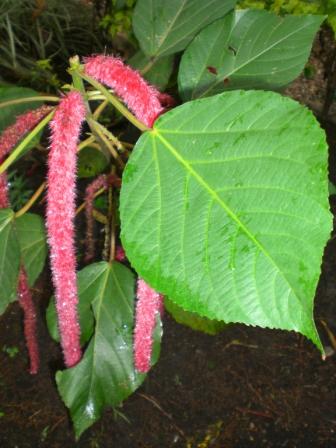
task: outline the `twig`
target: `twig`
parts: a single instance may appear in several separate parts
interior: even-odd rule
[[[137,395],[138,395],[148,401],[155,407],[165,416],[170,420],[173,426],[177,431],[185,440],[187,439],[183,430],[178,427],[174,422],[172,415],[166,412],[154,398],[154,397],[149,396],[138,392]]]

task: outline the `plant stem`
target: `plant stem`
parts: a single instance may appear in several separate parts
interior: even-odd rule
[[[122,153],[126,151],[126,150],[120,140],[110,131],[104,126],[99,123],[100,122],[95,121],[95,124],[98,126],[102,133],[104,133],[107,138],[112,142],[117,149],[118,151]]]
[[[107,217],[105,215],[98,211],[94,209],[92,213],[93,216],[96,220],[97,221],[105,225],[107,222]]]
[[[84,202],[77,208],[76,212],[76,216],[77,215],[85,208],[85,202]],[[107,190],[104,188],[99,189],[94,195],[94,199],[95,198],[100,195]]]
[[[0,174],[4,173],[13,162],[18,158],[25,148],[33,139],[43,128],[51,119],[55,111],[52,111],[42,120],[39,123],[31,132],[27,134],[27,135],[15,149],[8,157],[0,166]]]
[[[101,84],[89,76],[82,73],[83,72],[78,72],[79,76],[83,79],[89,83],[103,94],[106,99],[126,118],[142,132],[151,130],[143,123],[138,120],[124,105]]]
[[[93,117],[96,121],[97,120],[108,104],[108,101],[106,100],[104,100],[96,109],[93,113]]]
[[[34,204],[38,199],[43,192],[46,186],[46,182],[43,182],[34,193],[31,197],[22,208],[15,213],[15,217],[17,218],[21,216],[27,212]],[[92,136],[85,140],[79,145],[78,146],[78,151],[87,146],[94,141],[96,139]]]
[[[78,152],[82,149],[87,146],[89,146],[89,145],[94,143],[96,139],[94,136],[90,136],[78,145]]]
[[[88,101],[88,97],[86,92],[82,78],[79,75],[80,61],[78,56],[77,55],[73,57],[72,56],[69,60],[70,64],[69,72],[72,77],[74,88],[80,92],[82,96],[86,106],[87,112],[88,115],[91,116],[91,111],[90,106]]]
[[[46,182],[43,182],[35,192],[32,196],[22,208],[15,213],[15,217],[17,218],[21,216],[27,212],[34,204],[40,196],[44,190],[46,186]]]
[[[28,97],[2,102],[0,104],[0,109],[9,106],[17,104],[25,103],[29,102],[42,101],[59,102],[60,99],[56,96],[31,96],[33,97]]]
[[[93,131],[97,134],[99,138],[104,144],[115,159],[121,168],[124,168],[125,164],[124,163],[121,159],[118,153],[115,149],[113,145],[106,136],[102,129],[106,129],[104,127],[97,122],[91,118],[88,117],[87,120],[89,124]]]

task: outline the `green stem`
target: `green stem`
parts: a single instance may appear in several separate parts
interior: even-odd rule
[[[89,137],[83,141],[78,145],[77,150],[78,152],[82,149],[92,144],[96,141],[96,138],[93,136],[91,136]]]
[[[89,116],[91,115],[91,111],[90,106],[88,100],[88,98],[82,78],[79,75],[80,61],[78,56],[74,56],[69,59],[70,65],[69,72],[72,78],[74,87],[77,90],[81,93],[86,106],[87,112]]]
[[[124,163],[121,159],[118,153],[115,149],[113,145],[105,134],[102,129],[106,129],[104,127],[97,122],[91,118],[87,117],[87,121],[91,129],[96,133],[98,137],[103,143],[113,157],[117,162],[121,168],[124,168],[125,164]]]
[[[40,101],[45,102],[43,101],[55,102],[59,102],[60,99],[56,96],[31,96],[33,97],[28,97],[2,102],[0,104],[0,109],[8,106],[30,102]]]
[[[95,125],[99,127],[99,128],[113,144],[117,149],[120,153],[125,152],[125,149],[119,139],[111,132],[104,126],[99,123],[100,122],[95,121]]]
[[[104,110],[107,106],[108,105],[108,101],[105,99],[95,110],[93,113],[93,118],[97,121]]]
[[[82,73],[78,72],[79,76],[83,79],[89,83],[103,94],[106,99],[126,118],[142,132],[151,130],[143,123],[136,118],[124,105],[101,84],[89,76]]]
[[[35,203],[43,192],[46,186],[46,182],[43,182],[34,193],[31,197],[22,208],[15,213],[15,217],[19,217],[26,213]],[[91,136],[85,140],[79,145],[78,146],[78,152],[85,147],[89,145],[94,141],[95,141],[95,138]]]
[[[27,212],[34,204],[43,192],[45,188],[46,184],[46,182],[43,182],[40,186],[35,192],[32,196],[22,208],[15,213],[15,217],[17,218],[21,216]]]
[[[8,157],[0,166],[0,174],[4,173],[13,162],[19,157],[26,147],[33,139],[44,127],[51,119],[55,111],[52,111],[42,120],[39,123],[31,132],[27,134],[27,135],[15,149]]]

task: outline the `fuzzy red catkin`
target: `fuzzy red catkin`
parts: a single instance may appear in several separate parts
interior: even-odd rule
[[[121,179],[116,176],[117,175],[112,174],[106,175],[104,174],[99,176],[92,182],[86,187],[85,198],[85,204],[86,226],[86,237],[85,241],[86,247],[85,262],[91,261],[94,256],[94,244],[93,231],[94,227],[93,210],[93,204],[95,197],[96,192],[101,188],[107,189],[110,186],[114,186],[120,188],[121,184]]]
[[[120,262],[125,261],[126,257],[125,252],[122,246],[120,245],[119,244],[116,248],[115,259]]]
[[[18,292],[18,297],[21,308],[22,307],[24,314],[24,331],[30,362],[30,373],[35,375],[38,371],[39,367],[39,352],[37,339],[36,334],[36,312],[31,292],[29,288],[27,275],[23,266],[21,266],[19,275]]]
[[[87,186],[85,194],[85,204],[86,226],[86,237],[85,242],[86,246],[85,261],[87,262],[93,259],[94,255],[94,243],[93,232],[94,228],[93,211],[93,202],[95,197],[95,193],[101,188],[107,189],[109,185],[108,184],[108,179],[106,175],[102,175],[97,178],[91,183]]]
[[[152,127],[155,120],[164,110],[160,102],[160,92],[145,81],[137,71],[126,65],[118,58],[111,56],[99,55],[85,58],[85,73],[113,89],[117,95],[126,103],[129,108],[139,120],[149,127]]]
[[[157,314],[162,313],[163,307],[163,296],[150,287],[143,279],[139,278],[137,284],[136,322],[134,334],[134,356],[135,366],[138,371],[142,373],[148,372],[150,368],[150,364],[153,341],[153,332],[155,327]]]
[[[48,163],[47,219],[46,220],[50,250],[51,265],[53,281],[55,289],[56,305],[62,347],[66,366],[71,367],[78,363],[81,357],[80,338],[80,329],[77,310],[78,298],[76,272],[76,259],[74,241],[75,195],[75,191],[77,152],[77,143],[79,139],[81,127],[85,117],[85,105],[79,92],[73,91],[63,98],[57,108],[53,119],[50,123],[51,133],[51,142]]]
[[[44,105],[36,109],[22,114],[17,117],[15,123],[5,129],[0,138],[0,163],[2,163],[5,157],[24,136],[27,133],[35,127],[44,116],[52,110],[52,107]],[[0,174],[0,208],[5,208],[9,207],[7,177],[5,173]]]
[[[35,127],[38,123],[46,114],[52,110],[52,107],[44,105],[36,109],[22,114],[17,117],[15,123],[7,128],[5,130],[0,137],[0,157],[1,163],[4,158],[9,152],[18,142],[24,135]]]
[[[10,207],[8,193],[8,186],[7,175],[5,172],[0,175],[0,209]]]

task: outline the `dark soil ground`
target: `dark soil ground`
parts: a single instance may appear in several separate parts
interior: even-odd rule
[[[76,444],[66,409],[57,394],[54,379],[55,370],[60,367],[60,351],[48,335],[42,318],[40,329],[42,368],[38,376],[30,376],[27,371],[26,353],[22,335],[21,312],[14,303],[0,320],[0,448],[50,447],[55,448],[81,447],[92,448],[247,448],[251,447],[330,448],[336,447],[336,342],[333,335],[336,335],[336,239],[332,238],[326,249],[321,277],[316,297],[315,318],[328,355],[324,362],[315,347],[302,337],[294,333],[265,330],[237,325],[229,327],[217,336],[209,336],[179,325],[166,315],[164,319],[164,335],[160,360],[150,373],[143,386],[116,411],[107,410],[102,419],[86,432]],[[326,88],[323,66],[326,57],[321,48],[321,42],[317,40],[311,60],[315,73],[312,79],[300,78],[287,93],[314,107],[317,114],[323,110],[321,91]],[[42,316],[49,295],[48,278],[46,273],[40,280],[35,290],[35,299],[39,302]],[[324,125],[327,130],[331,149],[330,166],[335,167],[336,132],[332,112]],[[18,348],[18,354],[11,357],[9,348]],[[331,169],[332,180],[336,182],[335,171]],[[336,212],[336,201],[332,201],[332,208]]]

